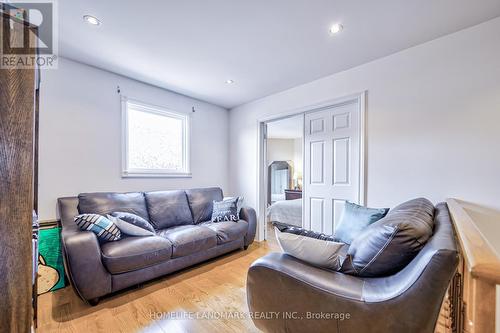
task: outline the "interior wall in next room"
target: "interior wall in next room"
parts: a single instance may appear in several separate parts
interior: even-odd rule
[[[268,164],[274,161],[290,161],[294,164],[294,139],[281,139],[271,138],[267,140],[267,158]]]
[[[66,59],[60,58],[58,69],[47,70],[42,73],[42,85],[40,103],[40,165],[39,196],[41,220],[51,220],[56,218],[56,198],[63,196],[73,196],[83,192],[106,191],[139,191],[181,189],[197,187],[219,186],[227,192],[228,182],[228,111],[223,108],[162,89]],[[172,110],[191,114],[191,164],[192,178],[121,178],[121,108],[120,95],[116,92],[119,85],[123,95],[143,102],[168,108]],[[197,111],[193,114],[192,107]]]

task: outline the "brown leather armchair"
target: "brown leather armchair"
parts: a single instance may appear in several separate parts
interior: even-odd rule
[[[435,225],[433,235],[411,263],[394,275],[374,278],[359,277],[321,269],[282,253],[272,253],[254,262],[248,271],[247,288],[247,298],[250,312],[263,314],[253,317],[255,325],[265,332],[330,332],[434,332],[440,309],[447,287],[456,270],[458,259],[458,255],[453,228],[446,204],[442,203],[437,205],[434,217]]]

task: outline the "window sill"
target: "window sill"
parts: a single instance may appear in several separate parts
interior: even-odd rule
[[[190,173],[150,173],[126,172],[122,172],[122,178],[192,178],[192,174]]]

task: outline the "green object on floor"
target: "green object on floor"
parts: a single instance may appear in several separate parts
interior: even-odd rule
[[[65,281],[64,268],[61,245],[60,236],[61,228],[55,227],[57,228],[44,229],[40,229],[39,235],[38,278],[37,282],[38,286],[38,294],[42,294],[47,292],[52,291],[65,287]]]

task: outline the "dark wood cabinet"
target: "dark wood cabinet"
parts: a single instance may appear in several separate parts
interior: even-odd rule
[[[0,301],[0,332],[29,332],[34,322],[33,302],[36,296],[33,292],[33,248],[32,244],[33,230],[33,220],[36,194],[36,167],[37,127],[36,122],[38,110],[37,98],[38,76],[35,68],[0,68]],[[21,54],[36,56],[36,52],[25,40],[24,36],[36,33],[36,29],[23,21],[10,16],[5,12],[0,12],[0,29],[2,57]],[[12,50],[10,46],[15,40],[17,45],[25,45]]]
[[[285,192],[285,198],[286,200],[290,200],[301,199],[302,197],[302,190],[298,190],[286,189]]]

